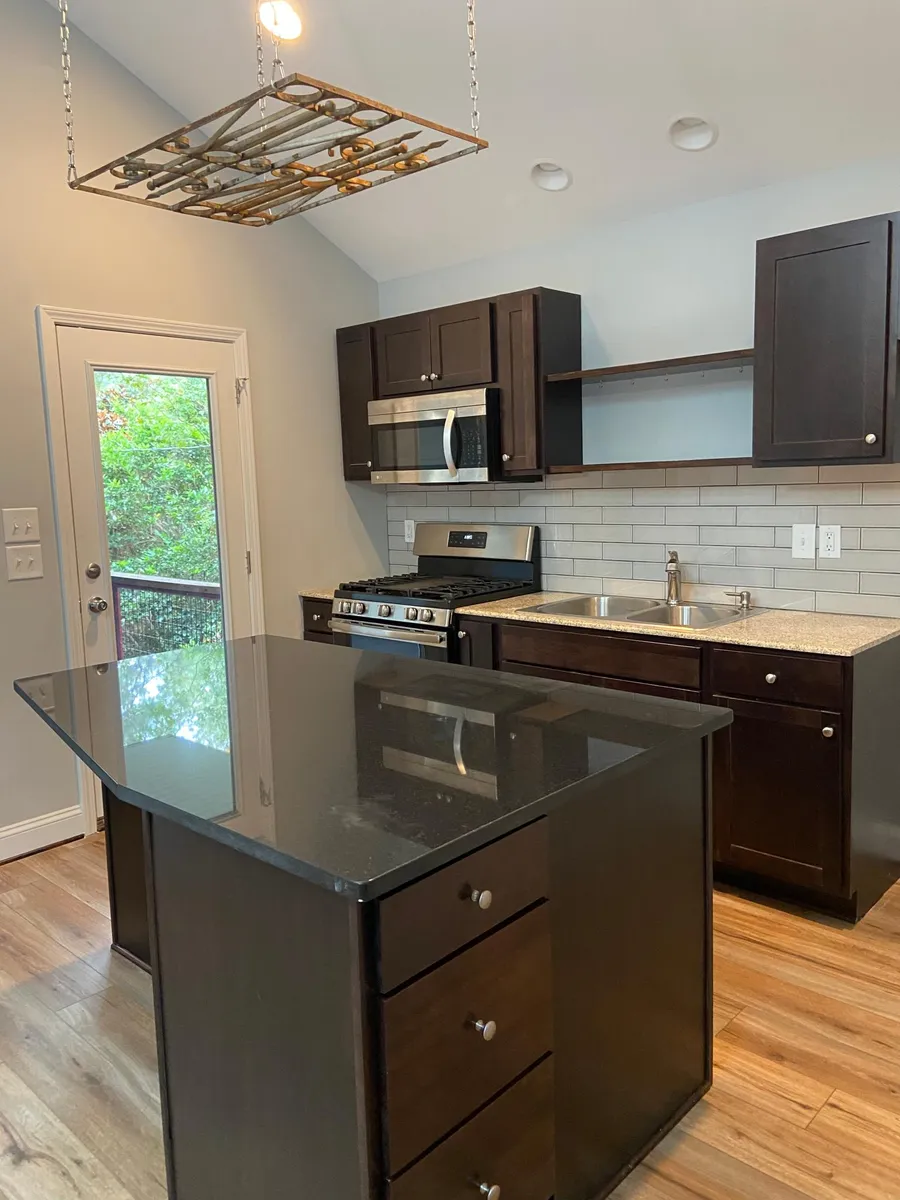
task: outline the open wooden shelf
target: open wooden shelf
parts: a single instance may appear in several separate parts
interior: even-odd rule
[[[667,359],[553,374],[546,375],[547,382],[558,382],[574,380],[624,380],[646,376],[659,376],[700,371],[707,369],[717,370],[752,365],[755,351],[751,348],[719,352],[711,354]]]
[[[691,460],[646,461],[557,466],[547,466],[546,474],[575,474],[587,472],[641,469],[648,469],[723,466],[736,466],[751,465],[753,460],[749,457],[739,457],[735,458],[714,458]]]

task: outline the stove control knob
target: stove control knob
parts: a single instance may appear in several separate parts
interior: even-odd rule
[[[365,615],[367,608],[366,604],[362,602],[355,602],[353,605],[353,612],[357,615]]]
[[[417,620],[419,616],[419,610],[414,607],[407,607],[405,614],[406,618],[410,620]]]
[[[346,600],[341,601],[340,607],[340,611],[345,614],[350,614],[352,611],[352,605],[350,601]]]
[[[393,607],[388,604],[381,604],[379,608],[379,616],[385,618],[391,617],[393,613]]]
[[[421,610],[420,617],[423,622],[432,622],[434,619],[434,614],[432,610],[426,608]]]

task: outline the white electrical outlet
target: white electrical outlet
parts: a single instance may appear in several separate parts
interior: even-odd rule
[[[6,554],[8,577],[10,581],[42,578],[44,573],[43,569],[42,548],[38,543],[27,545],[12,545],[6,547]]]
[[[40,538],[38,511],[35,507],[21,509],[6,509],[2,511],[2,518],[5,544],[27,543],[38,542]]]
[[[816,524],[793,524],[792,529],[792,559],[816,559]]]
[[[412,545],[415,540],[415,521],[408,519],[404,521],[404,540],[408,545]]]
[[[819,558],[841,558],[841,526],[835,525],[820,526],[819,533]]]

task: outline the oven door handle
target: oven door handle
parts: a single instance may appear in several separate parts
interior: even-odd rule
[[[447,470],[452,477],[458,476],[458,468],[453,456],[452,441],[453,430],[457,415],[456,409],[452,408],[447,411],[443,432],[443,450],[445,462]]]
[[[420,630],[373,625],[336,618],[329,620],[329,629],[335,633],[360,636],[412,643],[425,646],[443,647],[447,645],[447,633],[429,630]]]

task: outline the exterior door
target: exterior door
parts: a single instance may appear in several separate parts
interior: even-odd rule
[[[247,526],[256,510],[241,432],[233,345],[211,340],[60,326],[56,328],[80,611],[80,635],[86,665],[250,635],[258,624],[251,589],[253,531]]]

